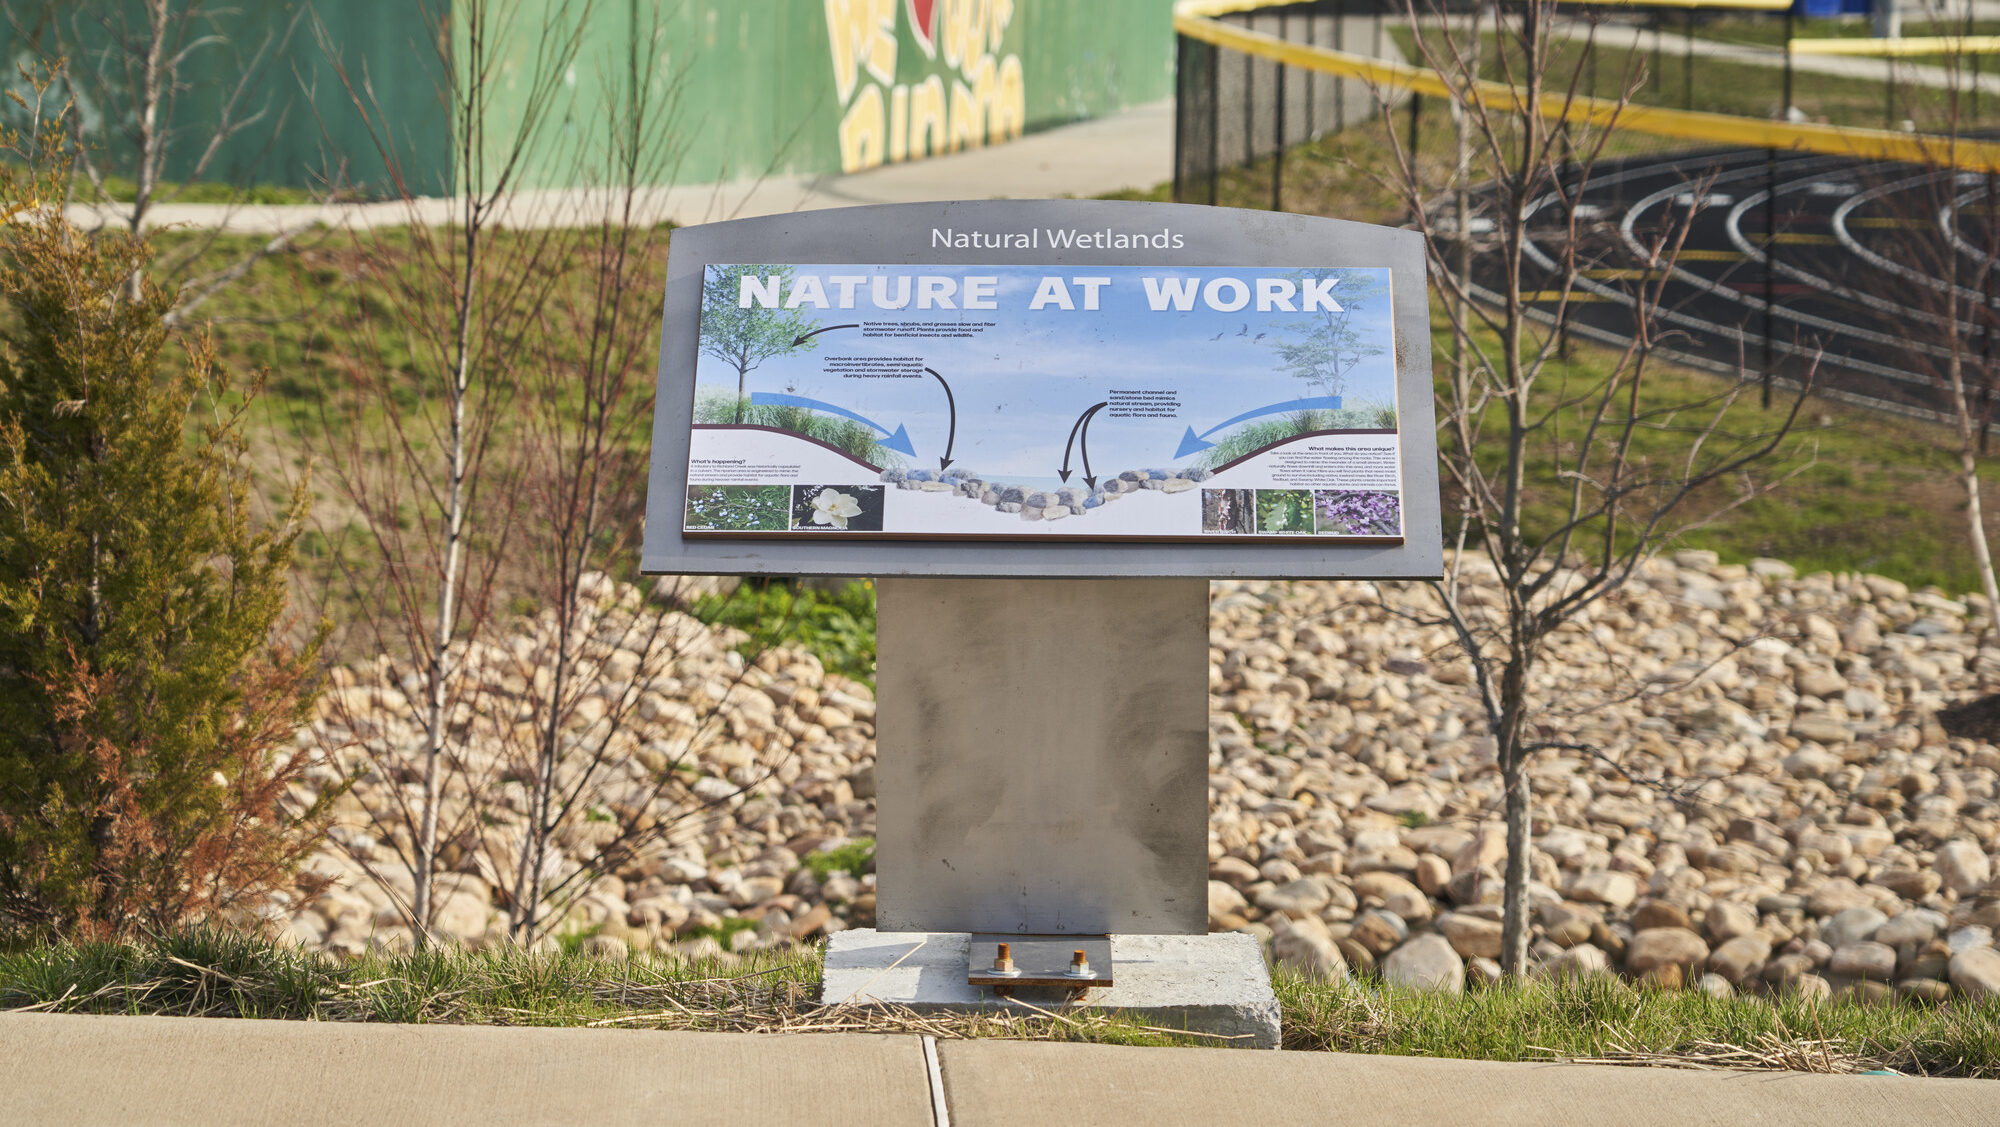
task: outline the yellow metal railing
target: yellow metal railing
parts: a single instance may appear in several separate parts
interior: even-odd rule
[[[2000,53],[2000,36],[1971,36],[1967,37],[1915,37],[1894,39],[1862,38],[1839,39],[1827,38],[1791,39],[1786,45],[1793,54],[1836,56],[1897,57],[1909,56]]]
[[[1602,98],[1543,93],[1534,109],[1542,118],[1714,144],[1820,153],[1869,160],[1891,160],[1925,164],[1948,163],[1967,170],[2000,173],[2000,143],[1958,137],[1811,123],[1798,123],[1624,103]],[[1284,65],[1430,96],[1454,97],[1456,85],[1434,70],[1400,62],[1291,42],[1271,34],[1221,22],[1217,16],[1289,5],[1245,0],[1183,0],[1174,7],[1173,26],[1180,36]],[[1518,113],[1527,111],[1525,91],[1504,83],[1479,80],[1468,91],[1480,104]],[[1684,0],[1681,6],[1722,8],[1789,7],[1771,0],[1728,0],[1704,3]],[[1621,0],[1622,6],[1653,7],[1662,5]]]
[[[1553,0],[1560,4],[1607,8],[1683,8],[1782,12],[1793,6],[1792,0]],[[1184,0],[1176,6],[1176,14],[1186,11],[1207,18],[1250,11],[1280,8],[1314,1],[1310,0]]]

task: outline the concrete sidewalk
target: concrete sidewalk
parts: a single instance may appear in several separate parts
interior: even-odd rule
[[[939,1045],[952,1127],[1067,1122],[1162,1127],[1226,1124],[1462,1124],[1483,1127],[1541,1127],[1569,1123],[1600,1127],[1740,1127],[1745,1124],[1832,1127],[1989,1126],[2000,1120],[2000,1085],[1989,1081],[1678,1070],[1592,1065],[1525,1064],[1330,1053],[1259,1052],[1225,1049],[1150,1049],[1030,1042],[975,1041]]]
[[[1985,1126],[2000,1119],[2000,1084],[1985,1081],[1517,1064],[1396,1057],[990,1041],[933,1042],[914,1036],[840,1035],[776,1036],[619,1030],[370,1025],[206,1019],[0,1014],[0,1125],[69,1123],[250,1124],[339,1121],[384,1124],[691,1123],[756,1125],[811,1123],[923,1127],[1069,1123],[1171,1127],[1233,1123],[1439,1123],[1529,1127],[1576,1121],[1592,1127],[1737,1127],[1744,1124]]]
[[[1074,125],[1031,134],[1013,142],[840,176],[780,176],[722,184],[642,189],[632,202],[631,222],[644,226],[670,221],[683,225],[758,215],[857,205],[955,199],[1088,197],[1128,188],[1148,189],[1172,177],[1174,103],[1166,100]],[[162,204],[148,210],[146,228],[182,225],[248,234],[295,232],[312,227],[438,225],[448,221],[460,207],[457,199],[426,198],[409,201],[327,205]],[[607,218],[625,219],[623,194],[596,189],[521,192],[507,199],[496,217],[501,226],[520,228],[585,225]],[[76,204],[69,209],[72,221],[86,227],[129,224],[129,206]]]
[[[916,1037],[852,1035],[796,1036],[615,1030],[383,1025],[184,1018],[0,1014],[0,1125],[115,1124],[263,1125],[288,1123],[477,1124],[481,1127],[565,1123],[602,1127],[648,1123],[755,1124],[856,1123],[900,1127],[932,1127],[932,1103],[922,1042]]]

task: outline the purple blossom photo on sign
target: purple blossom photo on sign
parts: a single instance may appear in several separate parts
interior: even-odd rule
[[[1394,491],[1364,490],[1316,490],[1314,503],[1318,533],[1363,536],[1391,536],[1401,534],[1400,496]]]

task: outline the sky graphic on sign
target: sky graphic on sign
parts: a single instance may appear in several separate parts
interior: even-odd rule
[[[1066,464],[1077,469],[1076,424],[1095,404],[1113,403],[1087,423],[1088,458],[1095,473],[1187,464],[1186,432],[1219,442],[1231,432],[1221,424],[1271,406],[1337,396],[1346,408],[1395,406],[1390,280],[1387,269],[968,266],[927,265],[708,266],[711,283],[731,268],[760,279],[748,311],[786,319],[810,339],[743,366],[714,354],[708,312],[696,372],[696,401],[745,395],[822,403],[891,435],[904,430],[914,453],[908,464],[934,467],[949,447],[952,460],[992,477],[1048,478]],[[908,278],[907,307],[877,308],[876,280],[893,303]],[[918,308],[926,286],[955,307]],[[1143,392],[1151,410],[1117,409]],[[1325,300],[1306,310],[1308,281]],[[967,288],[989,308],[965,309]]]

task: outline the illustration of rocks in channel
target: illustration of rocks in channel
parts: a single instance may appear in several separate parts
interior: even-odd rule
[[[972,471],[956,468],[941,471],[891,469],[882,472],[881,480],[900,489],[947,493],[977,501],[1003,513],[1018,514],[1024,521],[1053,520],[1085,515],[1109,502],[1143,490],[1177,493],[1192,490],[1209,475],[1205,469],[1136,469],[1102,479],[1094,486],[1067,486],[1051,490],[988,481]]]

